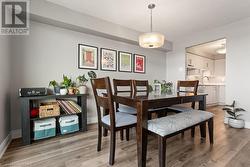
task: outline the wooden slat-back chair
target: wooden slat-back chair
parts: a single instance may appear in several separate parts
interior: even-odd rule
[[[117,131],[119,131],[123,129],[131,128],[136,126],[136,117],[132,115],[116,112],[115,107],[114,109],[114,104],[111,86],[109,77],[105,77],[107,78],[103,78],[91,79],[91,82],[95,99],[96,103],[97,112],[98,120],[98,140],[97,151],[100,151],[101,149],[102,131],[102,127],[110,131],[110,149],[109,164],[112,165],[114,164],[115,154],[116,132]],[[108,115],[102,117],[101,111],[101,107],[104,110],[108,110]],[[102,94],[105,93],[105,96]]]

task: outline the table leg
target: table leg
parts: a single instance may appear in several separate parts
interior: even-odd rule
[[[137,102],[137,138],[137,153],[138,163],[138,167],[146,167],[146,163],[147,147],[147,130],[148,112],[147,114],[148,103],[145,101],[140,101],[142,102]]]
[[[200,102],[199,100],[199,110],[204,110],[205,112],[206,108],[206,96],[203,96],[203,98]]]
[[[200,125],[201,141],[203,142],[205,140],[206,136],[206,124],[205,123],[203,124]],[[199,102],[199,110],[204,110],[205,112],[206,108],[206,96],[204,95],[202,100],[200,101]]]

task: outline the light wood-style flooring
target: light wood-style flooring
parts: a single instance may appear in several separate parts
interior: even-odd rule
[[[84,133],[78,133],[36,142],[28,146],[21,146],[21,139],[13,140],[6,152],[0,161],[0,167],[64,167],[108,167],[109,147],[109,136],[104,138],[103,137],[102,149],[101,153],[96,151],[97,139],[97,132],[96,125],[90,125],[88,131]],[[190,131],[187,131],[184,138],[178,135],[167,140],[167,166],[170,167],[250,167],[250,130],[242,129],[241,130],[230,128],[226,125],[224,125],[223,120],[224,113],[220,107],[213,107],[207,109],[215,114],[215,142],[213,146],[210,146],[208,138],[205,143],[200,143],[199,132],[199,128],[196,129],[196,135],[193,140],[190,136]],[[115,163],[114,167],[136,167],[137,165],[136,147],[135,132],[133,130],[130,141],[121,141],[119,138],[119,134],[117,132],[117,142]],[[147,167],[158,167],[158,155],[157,138],[151,135],[149,139],[147,159]]]

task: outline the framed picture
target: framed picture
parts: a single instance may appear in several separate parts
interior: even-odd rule
[[[98,48],[94,46],[86,45],[82,44],[78,44],[78,68],[81,69],[98,69]]]
[[[103,48],[101,48],[101,70],[114,71],[118,70],[117,69],[117,51],[115,50]]]
[[[119,51],[118,58],[119,56],[119,69],[117,69],[121,72],[132,72],[132,55],[131,53]]]
[[[146,69],[146,57],[142,55],[134,54],[134,72],[137,73],[145,73]]]

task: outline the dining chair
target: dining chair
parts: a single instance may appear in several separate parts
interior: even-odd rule
[[[133,94],[133,87],[132,80],[123,80],[113,79],[114,90],[114,94],[117,95],[119,93],[126,93],[130,96],[134,95]],[[137,113],[135,108],[128,106],[116,103],[116,109],[120,112],[129,114],[136,115],[136,113]]]
[[[148,96],[150,92],[149,91],[149,84],[148,80],[133,80],[133,86],[134,92],[134,96],[140,95],[144,95]],[[152,114],[155,113],[157,114],[157,118],[158,117],[162,116],[162,113],[166,113],[167,112],[162,112],[167,108],[165,107],[163,108],[156,108],[148,109],[149,114],[148,115],[148,119],[151,119],[152,118]]]
[[[116,96],[119,93],[125,93],[131,96],[133,95],[133,91],[132,80],[127,80],[113,79],[114,93]],[[124,105],[117,103],[116,104],[116,110],[119,112],[134,115],[138,114],[137,113],[136,109],[132,107]],[[130,132],[128,127],[126,130],[126,138],[127,142],[129,140],[129,136]],[[121,140],[123,140],[124,136],[123,130],[121,130],[120,135]]]
[[[182,93],[194,93],[192,94],[197,95],[198,86],[199,84],[199,80],[191,80],[193,81],[189,80],[191,81],[178,81],[177,84],[177,92]],[[181,112],[190,111],[190,109],[195,109],[195,102],[192,102],[190,107],[185,106],[181,105],[174,105],[170,107],[167,108],[169,109],[176,112]]]
[[[97,112],[98,122],[98,138],[97,151],[101,151],[102,131],[102,127],[110,131],[110,147],[109,164],[113,166],[115,158],[116,136],[116,132],[121,130],[124,129],[131,128],[136,126],[137,119],[136,116],[119,112],[116,112],[114,105],[113,96],[109,77],[105,77],[107,78],[103,78],[91,79],[91,83],[95,99]],[[109,115],[102,116],[101,111],[104,110],[108,110]]]
[[[189,81],[178,81],[177,84],[177,92],[180,93],[194,93],[192,94],[197,95],[198,86],[199,84],[199,80],[191,80]],[[177,112],[175,113],[186,112],[191,111],[195,109],[195,102],[192,102],[190,107],[181,105],[175,105],[168,107],[166,111],[169,112]],[[194,137],[195,133],[195,128],[194,126],[191,130],[191,136]],[[184,130],[182,133],[182,136],[184,136]]]
[[[148,80],[133,80],[133,86],[134,92],[134,96],[137,96],[139,94],[148,95],[149,93],[149,85]]]

